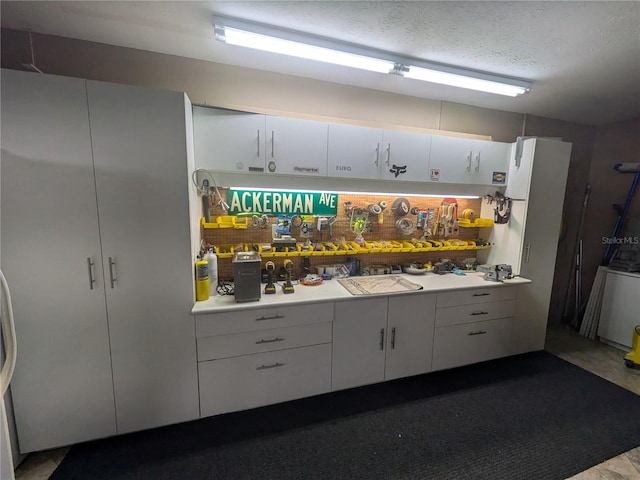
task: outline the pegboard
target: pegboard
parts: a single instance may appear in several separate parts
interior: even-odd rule
[[[416,229],[409,235],[401,235],[397,230],[395,224],[398,217],[392,211],[392,204],[399,197],[382,194],[352,194],[338,194],[338,211],[331,235],[328,228],[322,232],[314,228],[310,242],[323,242],[344,240],[353,241],[356,236],[350,229],[351,214],[347,207],[365,208],[370,204],[378,204],[382,201],[387,201],[387,206],[383,212],[382,224],[378,224],[378,215],[369,214],[369,224],[363,235],[365,241],[394,240],[407,240],[423,238],[423,231]],[[245,244],[256,244],[271,243],[272,237],[271,225],[275,224],[277,217],[270,217],[267,228],[252,228],[250,218],[248,229],[201,229],[202,245],[231,245],[239,247]],[[405,252],[373,253],[355,256],[363,264],[407,264],[415,262],[433,262],[446,258],[456,261],[475,256],[476,251],[454,251],[410,253]],[[437,212],[445,197],[423,197],[407,195],[402,197],[409,201],[410,207],[417,207],[421,210],[432,208]],[[311,271],[315,273],[315,265],[344,262],[353,255],[335,256],[316,256],[308,257],[312,267]],[[482,199],[457,199],[459,217],[465,209],[471,209],[479,215]],[[458,234],[446,239],[478,240],[479,228],[459,228]],[[230,279],[232,275],[232,263],[230,258],[223,258],[218,261],[219,278]],[[300,233],[300,227],[291,227],[291,235],[300,243],[307,241]],[[209,213],[212,217],[225,214],[217,204],[211,204]],[[291,257],[297,271],[302,271],[302,257]],[[417,216],[410,213],[405,216],[417,224]],[[227,189],[220,188],[221,193],[225,198]],[[285,259],[270,259],[280,263]],[[443,238],[434,236],[428,238],[437,239]]]

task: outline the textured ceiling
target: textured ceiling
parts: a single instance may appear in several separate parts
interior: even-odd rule
[[[3,27],[26,30],[284,73],[428,98],[438,99],[595,125],[640,117],[640,2],[565,2],[401,1],[362,2],[354,1],[296,1],[162,2],[2,1],[0,14]],[[531,80],[533,85],[532,91],[522,97],[510,98],[435,85],[396,77],[250,51],[222,44],[213,39],[211,18],[214,13],[286,28],[411,57]]]

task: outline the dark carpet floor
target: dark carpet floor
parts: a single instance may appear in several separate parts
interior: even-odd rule
[[[640,397],[543,351],[449,370],[191,422],[74,446],[52,476],[51,480],[117,480],[310,479],[399,479],[563,479],[640,445]]]

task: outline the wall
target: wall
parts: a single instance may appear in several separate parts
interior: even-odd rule
[[[564,209],[566,233],[560,243],[551,315],[552,322],[561,319],[564,295],[572,269],[570,252],[576,236],[582,196],[589,174],[595,129],[587,126],[509,112],[499,111],[354,87],[160,54],[52,36],[33,34],[34,57],[38,68],[47,73],[167,89],[186,91],[193,103],[243,109],[266,113],[286,113],[297,117],[337,121],[385,127],[390,125],[419,130],[440,130],[490,136],[496,141],[513,142],[519,135],[540,135],[558,137],[573,143],[566,201],[563,206],[549,206]],[[2,29],[2,67],[24,69],[22,64],[31,62],[28,33]]]
[[[598,129],[595,139],[592,162],[588,180],[591,185],[591,193],[586,212],[586,220],[583,235],[584,254],[583,271],[583,299],[587,299],[598,265],[600,265],[606,249],[601,237],[610,237],[618,218],[618,213],[612,208],[613,204],[624,205],[634,177],[631,173],[619,173],[612,167],[619,163],[640,163],[640,118],[633,120],[612,124]],[[634,196],[629,213],[629,217],[640,218],[640,190]]]

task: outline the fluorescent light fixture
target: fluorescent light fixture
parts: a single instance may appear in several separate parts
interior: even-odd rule
[[[470,77],[471,73],[463,74],[455,73],[427,68],[419,67],[411,65],[406,72],[400,72],[404,77],[408,78],[457,87],[514,97],[525,93],[530,90],[530,83],[528,82],[506,79],[497,76],[493,77],[485,74],[479,74]]]
[[[216,35],[217,39],[224,41],[228,44],[240,46],[275,53],[307,59],[344,66],[382,73],[390,73],[395,67],[394,62],[364,56],[317,46],[311,45],[228,27],[223,27],[221,35]]]
[[[264,51],[380,73],[398,75],[407,78],[514,97],[529,91],[531,87],[531,82],[444,65],[435,64],[420,60],[370,49],[363,47],[341,43],[328,39],[275,28],[264,25],[251,23],[229,18],[214,17],[215,35],[216,39],[225,43]]]
[[[298,189],[263,188],[237,186],[235,187],[229,187],[229,190],[256,191],[277,192],[281,192],[284,190],[288,192],[301,193],[320,193],[343,194],[365,195],[372,196],[390,196],[401,197],[405,196],[435,198],[445,198],[478,199],[482,197],[475,195],[438,194],[400,193],[374,192],[352,191],[328,190],[324,190],[306,189],[304,190]]]

